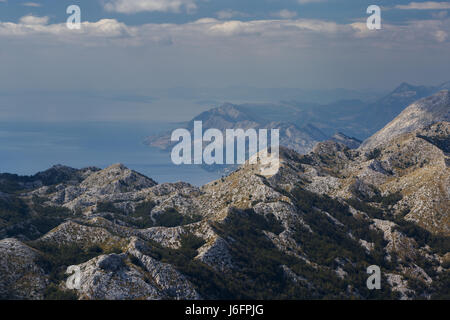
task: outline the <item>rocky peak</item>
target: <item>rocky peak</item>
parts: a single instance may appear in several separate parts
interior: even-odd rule
[[[361,141],[356,138],[350,137],[340,132],[336,132],[331,139],[331,140],[341,143],[345,145],[351,149],[355,149],[359,147],[361,145],[362,141]]]
[[[403,82],[390,94],[391,96],[405,98],[409,98],[428,94],[432,88],[424,86],[415,86],[405,82]]]
[[[226,103],[221,106],[204,112],[197,116],[191,121],[197,121],[210,122],[216,119],[216,121],[220,119],[225,122],[253,121],[253,119],[250,115],[243,111],[237,106],[229,103]]]
[[[94,171],[87,169],[84,173],[87,177],[79,183],[62,183],[52,188],[41,188],[33,192],[34,194],[45,195],[50,195],[48,205],[61,205],[74,211],[79,210],[85,213],[92,213],[97,209],[96,205],[100,202],[112,202],[116,201],[124,203],[125,200],[136,199],[137,197],[144,198],[143,194],[137,194],[143,190],[148,189],[157,185],[155,181],[126,167],[122,164],[114,164],[102,170]]]
[[[345,144],[333,140],[330,140],[318,143],[317,143],[312,151],[312,153],[319,155],[329,155],[334,154],[334,153],[343,151],[348,148]]]
[[[111,193],[136,191],[154,186],[157,184],[155,181],[126,167],[122,164],[116,164],[92,174],[82,182],[81,187],[83,188],[94,189],[101,193]]]

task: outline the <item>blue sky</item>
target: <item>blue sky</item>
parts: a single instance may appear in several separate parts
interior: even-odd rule
[[[33,0],[0,0],[0,118],[4,120],[30,117],[60,119],[72,116],[74,107],[80,110],[76,117],[97,118],[109,110],[116,118],[149,119],[158,114],[190,114],[174,107],[167,113],[167,104],[157,104],[152,100],[169,88],[225,88],[229,87],[296,88],[311,90],[338,88],[388,90],[405,81],[415,84],[435,85],[450,80],[450,1],[279,0]],[[366,8],[374,3],[382,8],[382,30],[370,31],[365,28]],[[82,28],[78,31],[66,29],[66,7],[75,3],[81,7]],[[65,93],[77,98],[66,104],[61,103]],[[101,103],[97,102],[99,96],[109,97]],[[205,93],[203,99],[214,98]],[[198,111],[186,102],[193,111]],[[30,100],[34,102],[31,111]]]
[[[60,23],[66,21],[65,9],[72,4],[77,4],[82,8],[84,20],[93,21],[105,18],[117,19],[131,25],[137,25],[147,23],[184,23],[207,17],[230,17],[245,21],[260,19],[273,19],[282,10],[287,11],[299,18],[318,19],[327,19],[339,22],[350,22],[363,16],[366,8],[372,4],[388,8],[398,5],[409,5],[412,1],[407,0],[389,1],[333,0],[309,0],[302,1],[294,0],[178,0],[173,2],[194,4],[196,8],[188,9],[186,5],[161,7],[160,9],[144,9],[133,11],[129,11],[117,9],[107,9],[106,4],[111,3],[116,3],[120,1],[108,0],[38,0],[32,1],[20,0],[1,1],[0,20],[5,21],[18,21],[20,17],[29,14],[50,16],[49,23]],[[383,15],[393,23],[400,23],[411,19],[430,18],[435,10],[386,10]],[[124,2],[146,2],[144,1],[124,0]],[[170,0],[160,0],[170,4]],[[418,3],[423,3],[428,1],[414,1]],[[434,3],[446,3],[437,1]]]

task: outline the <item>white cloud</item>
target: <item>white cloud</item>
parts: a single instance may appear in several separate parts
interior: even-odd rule
[[[291,19],[297,16],[297,12],[284,9],[280,11],[272,13],[272,16],[277,17],[284,19]]]
[[[59,24],[48,24],[48,17],[37,17],[28,15],[21,18],[18,23],[6,22],[0,22],[0,37],[15,38],[26,38],[31,41],[35,40],[39,42],[46,43],[65,42],[85,46],[97,46],[110,45],[115,43],[119,45],[129,45],[138,44],[137,40],[134,36],[135,29],[113,19],[103,19],[96,22],[82,22],[80,30],[69,30],[65,23]],[[45,36],[45,42],[41,39]]]
[[[227,21],[222,23],[214,23],[209,27],[209,31],[212,33],[224,35],[228,36],[239,35],[243,35],[260,34],[261,30],[257,24],[258,23],[252,22],[231,21]]]
[[[402,25],[383,24],[382,29],[375,32],[369,31],[363,22],[353,23],[352,28],[356,31],[355,36],[362,39],[367,37],[375,46],[390,48],[397,47],[403,49],[410,48],[417,51],[421,48],[426,50],[427,46],[441,46],[444,51],[443,43],[450,44],[448,41],[448,34],[443,30],[450,30],[450,19],[446,19],[442,20],[412,20]]]
[[[48,24],[49,17],[38,17],[29,15],[21,18],[18,23],[8,22],[0,22],[0,37],[29,37],[30,41],[42,41],[43,44],[57,41],[73,43],[82,46],[158,46],[195,47],[199,49],[217,48],[227,46],[239,47],[246,46],[250,50],[260,52],[285,48],[324,46],[331,44],[351,46],[365,39],[371,41],[365,45],[376,47],[397,47],[404,46],[415,47],[432,43],[448,43],[449,38],[445,30],[450,30],[450,18],[440,20],[415,20],[402,25],[392,25],[384,22],[382,30],[376,32],[368,30],[365,21],[349,24],[342,24],[331,21],[308,19],[256,20],[246,21],[233,20],[227,21],[211,18],[204,18],[196,21],[183,24],[159,24],[155,23],[133,26],[129,26],[114,19],[103,19],[96,22],[83,21],[80,30],[69,30],[64,23],[56,24]]]
[[[291,27],[292,26],[304,31],[309,31],[317,33],[328,34],[335,34],[339,32],[346,34],[348,33],[349,29],[347,25],[341,25],[334,22],[328,21],[317,20],[309,19],[301,19],[297,20],[286,21],[286,27]]]
[[[183,8],[186,12],[192,12],[197,8],[195,0],[106,0],[104,3],[104,8],[108,11],[130,14],[135,13],[148,11],[147,12],[157,11],[162,12],[181,12]]]
[[[450,2],[437,2],[430,1],[426,2],[412,2],[406,5],[397,5],[393,8],[404,10],[433,10],[450,9]]]
[[[300,39],[313,33],[317,36],[337,33],[339,31],[346,33],[351,29],[345,25],[339,25],[333,22],[309,19],[285,20],[266,20],[240,21],[227,21],[207,20],[203,19],[206,23],[200,32],[206,31],[206,34],[220,35],[229,37],[246,35],[249,36],[256,36],[260,37],[264,40],[283,41],[283,39]],[[300,42],[304,43],[304,40]]]
[[[238,17],[247,17],[248,15],[242,12],[229,9],[225,10],[222,10],[216,13],[216,15],[219,19],[224,20],[233,18]]]
[[[47,25],[49,20],[49,17],[45,16],[43,17],[39,17],[31,15],[26,15],[28,16],[21,17],[19,21],[20,24],[27,25]]]
[[[159,42],[165,39],[177,39],[185,43],[191,41],[200,43],[208,38],[214,39],[218,36],[232,37],[245,35],[249,36],[256,35],[268,39],[276,39],[281,40],[287,38],[303,37],[309,32],[321,34],[333,34],[339,31],[346,32],[352,28],[327,21],[305,19],[289,20],[263,20],[241,21],[236,20],[226,21],[210,18],[204,18],[196,21],[183,24],[147,24],[136,26],[129,26],[114,19],[103,19],[96,22],[82,22],[80,30],[69,30],[64,23],[48,25],[48,17],[38,17],[29,15],[21,18],[18,23],[6,22],[0,22],[0,36],[8,37],[34,35],[52,35],[60,39],[68,39],[72,42],[74,37],[79,37],[86,44],[91,37],[120,38],[120,42],[129,39],[143,44],[147,41],[155,41]]]
[[[448,12],[446,11],[440,11],[438,12],[432,12],[431,15],[434,19],[441,19],[445,18],[448,14]]]
[[[448,35],[445,31],[441,30],[437,30],[434,34],[435,37],[438,42],[445,42],[448,36]]]
[[[26,2],[21,4],[23,5],[21,6],[34,7],[41,7],[42,5],[38,3],[32,2]]]

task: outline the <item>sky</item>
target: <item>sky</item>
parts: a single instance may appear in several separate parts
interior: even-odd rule
[[[302,0],[10,0],[0,0],[0,121],[35,120],[63,121],[68,119],[119,120],[180,120],[195,114],[201,107],[189,99],[182,103],[182,95],[170,95],[175,92],[203,89],[202,99],[213,99],[207,94],[222,88],[298,88],[304,90],[318,90],[340,88],[355,90],[389,90],[404,81],[414,84],[436,85],[450,80],[450,1]],[[382,30],[368,30],[366,25],[368,5],[381,6]],[[67,7],[75,4],[81,8],[81,30],[71,30],[66,27]]]

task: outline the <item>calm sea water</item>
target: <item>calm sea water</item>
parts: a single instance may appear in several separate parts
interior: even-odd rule
[[[77,168],[92,166],[103,168],[115,163],[122,163],[128,167],[152,178],[160,183],[169,182],[184,181],[199,186],[216,179],[220,178],[219,174],[208,172],[198,166],[190,165],[176,166],[172,164],[169,153],[162,152],[157,149],[143,145],[144,137],[170,129],[173,125],[165,123],[128,123],[94,122],[46,123],[32,123],[28,122],[14,123],[9,122],[0,124],[0,172],[5,172],[29,175],[45,170],[56,164],[61,164]]]

